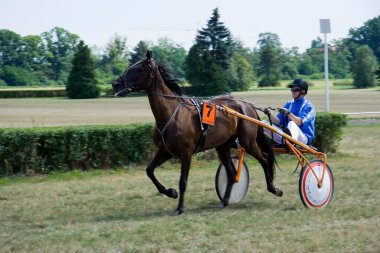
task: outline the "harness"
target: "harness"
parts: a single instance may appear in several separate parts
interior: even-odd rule
[[[177,157],[172,153],[171,153],[167,146],[165,141],[164,134],[167,129],[173,121],[178,112],[181,105],[186,107],[187,106],[194,106],[196,111],[199,118],[201,134],[198,141],[193,153],[194,154],[203,150],[207,137],[208,132],[210,128],[210,125],[202,123],[203,109],[203,101],[206,99],[211,99],[212,97],[207,98],[201,97],[190,97],[175,95],[170,95],[158,93],[148,93],[148,95],[160,96],[162,97],[179,99],[183,100],[184,98],[189,99],[192,103],[188,103],[184,101],[179,101],[177,106],[163,128],[160,130],[156,123],[156,128],[161,137],[162,140],[165,147],[172,156]],[[218,98],[221,100],[235,101],[239,101],[250,104],[254,109],[264,112],[266,107],[261,107],[255,104],[240,99],[222,98]]]
[[[210,127],[208,124],[203,124],[202,118],[203,114],[203,108],[201,105],[203,104],[199,100],[191,99],[192,103],[193,103],[197,110],[200,122],[201,135],[197,145],[193,153],[194,154],[200,151],[204,148],[204,146],[206,139],[207,134]]]
[[[174,119],[179,109],[179,106],[182,104],[180,103],[179,102],[175,110],[165,125],[161,131],[156,123],[156,129],[159,133],[163,142],[164,145],[167,150],[171,155],[175,157],[175,155],[171,153],[169,149],[167,148],[164,137],[163,135],[168,126],[169,126]]]
[[[167,146],[165,141],[164,134],[166,130],[173,121],[179,110],[180,106],[190,105],[195,107],[198,113],[198,115],[200,122],[201,135],[193,153],[194,154],[200,151],[204,148],[204,146],[206,139],[207,134],[209,129],[209,125],[205,124],[202,123],[202,103],[199,99],[190,98],[191,103],[193,104],[187,104],[184,102],[179,102],[174,111],[166,123],[164,127],[160,130],[157,124],[156,125],[156,129],[160,135],[163,143],[165,147],[168,151],[173,157],[177,157],[172,153],[171,153]],[[148,93],[151,95],[173,98],[185,98],[182,96],[168,95],[162,94],[158,94]]]

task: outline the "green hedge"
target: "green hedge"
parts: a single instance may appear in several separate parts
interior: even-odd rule
[[[33,89],[17,90],[9,90],[3,89],[5,90],[0,90],[0,98],[26,98],[47,97],[65,97],[66,93],[65,89],[57,89],[37,90]]]
[[[125,126],[79,127],[27,129],[0,129],[0,175],[47,173],[54,171],[65,171],[75,169],[108,168],[113,168],[118,167],[132,163],[137,163],[143,161],[153,150],[154,145],[152,140],[153,124],[134,124]]]
[[[315,138],[311,144],[316,147],[320,150],[326,153],[332,153],[336,152],[340,140],[342,139],[343,131],[342,127],[347,126],[347,116],[342,114],[336,113],[317,113],[315,125]]]
[[[54,171],[65,171],[74,169],[111,168],[117,168],[131,163],[148,162],[147,158],[155,149],[152,138],[153,130],[153,124],[133,124],[125,126],[97,126],[75,127],[12,129],[0,129],[0,175],[47,173]],[[335,152],[339,142],[342,138],[342,127],[346,125],[347,120],[345,115],[329,113],[318,113],[316,120],[316,137],[312,145],[327,153]]]

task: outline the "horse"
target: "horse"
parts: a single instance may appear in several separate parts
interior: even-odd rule
[[[134,91],[142,91],[147,93],[151,109],[155,119],[154,143],[159,148],[153,159],[146,169],[146,173],[160,193],[174,199],[178,198],[176,189],[164,187],[155,176],[154,172],[156,168],[171,158],[175,157],[180,159],[181,165],[179,184],[179,193],[178,205],[173,215],[182,214],[184,209],[184,199],[192,156],[195,153],[215,148],[219,158],[226,169],[228,181],[225,194],[221,203],[222,208],[227,206],[232,187],[235,181],[236,170],[233,164],[230,153],[231,148],[236,142],[236,138],[245,151],[258,160],[264,171],[268,191],[279,197],[283,195],[282,190],[274,186],[275,166],[274,152],[271,145],[262,128],[257,125],[236,117],[229,117],[217,109],[215,117],[215,125],[208,128],[203,144],[199,145],[202,140],[201,120],[194,101],[190,98],[182,95],[182,91],[178,84],[178,80],[173,78],[166,68],[156,62],[152,57],[152,52],[147,50],[145,57],[130,67],[112,83],[113,90],[116,96],[125,96]],[[230,95],[221,95],[208,100],[209,104],[220,105],[225,105],[247,116],[260,119],[253,105],[237,99]]]

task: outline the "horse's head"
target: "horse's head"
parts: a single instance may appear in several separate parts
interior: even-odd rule
[[[150,85],[153,80],[154,76],[154,69],[158,67],[155,62],[152,58],[152,51],[147,50],[146,54],[144,58],[127,69],[117,80],[112,83],[113,89],[115,96],[124,96],[133,91],[146,91]]]

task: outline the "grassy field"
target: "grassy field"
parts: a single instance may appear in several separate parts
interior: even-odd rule
[[[380,200],[378,193],[380,182],[379,159],[380,151],[376,146],[380,141],[380,124],[348,126],[344,130],[344,138],[340,146],[339,153],[329,157],[329,164],[333,171],[335,180],[335,191],[333,200],[327,208],[320,210],[311,210],[304,208],[298,194],[298,175],[290,175],[296,164],[294,157],[284,156],[277,158],[281,168],[277,170],[277,183],[284,191],[284,198],[278,198],[267,192],[262,171],[254,160],[247,160],[251,175],[250,187],[247,195],[243,201],[223,209],[217,208],[218,200],[214,185],[214,176],[218,165],[216,160],[207,161],[197,156],[193,164],[189,179],[185,205],[185,213],[179,217],[171,217],[178,201],[159,195],[154,186],[145,175],[144,166],[133,166],[117,171],[103,171],[75,172],[45,176],[0,178],[0,252],[380,252]],[[167,187],[177,187],[179,175],[179,164],[170,161],[157,171],[157,175]]]
[[[147,98],[147,97],[110,98],[104,98],[85,100],[71,100],[62,98],[0,99],[0,127],[32,127],[55,126],[80,125],[104,125],[125,124],[137,122],[154,122]],[[375,89],[361,89],[363,90],[349,89],[344,90],[338,89],[332,89],[330,92],[330,112],[367,112],[380,111],[380,91]],[[254,104],[261,107],[271,106],[274,107],[282,107],[283,103],[291,98],[290,93],[288,89],[276,89],[272,90],[255,90],[247,92],[238,92],[233,94],[238,98],[241,98]],[[319,85],[309,92],[308,98],[314,103],[317,111],[325,111],[324,91]],[[380,117],[380,113],[371,115],[365,115],[365,117]],[[362,116],[351,116],[353,117],[364,117]]]
[[[344,136],[337,154],[329,156],[329,164],[334,173],[335,185],[334,197],[329,207],[322,210],[309,210],[304,208],[298,194],[298,175],[290,175],[296,165],[295,158],[291,156],[278,157],[277,183],[285,192],[284,198],[278,198],[267,192],[262,170],[254,160],[247,159],[251,175],[250,187],[246,198],[240,203],[221,209],[217,207],[219,201],[215,192],[214,179],[218,163],[216,159],[206,161],[201,154],[195,157],[189,179],[184,215],[177,217],[170,216],[178,202],[160,195],[145,174],[145,165],[134,165],[115,171],[77,171],[30,177],[19,176],[0,179],[0,252],[270,252],[379,252],[380,199],[377,195],[380,183],[380,151],[376,147],[380,140],[380,123],[366,125],[350,125],[344,129]],[[0,99],[0,127],[27,127],[126,124],[136,122],[153,122],[153,117],[146,97],[130,97],[126,98],[105,98],[86,100],[70,100],[62,98],[18,99]],[[380,111],[380,91],[376,89],[331,89],[330,94],[330,111],[335,112],[351,112]],[[290,98],[289,90],[283,88],[257,89],[235,95],[259,106],[280,106]],[[168,187],[178,188],[179,166],[176,162],[169,162],[157,171],[158,178]],[[317,81],[308,95],[318,111],[324,111],[324,93],[322,81]],[[380,119],[379,114],[349,117],[361,117]]]

